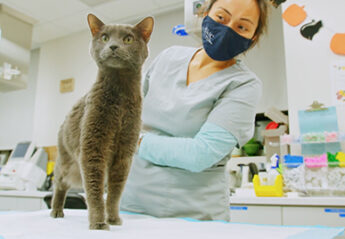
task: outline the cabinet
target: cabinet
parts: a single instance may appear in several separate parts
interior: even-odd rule
[[[7,211],[11,210],[20,211],[33,211],[43,209],[47,209],[47,207],[44,201],[43,200],[44,196],[51,193],[52,192],[26,191],[0,191],[0,211]]]
[[[343,197],[319,197],[297,198],[278,198],[240,197],[230,197],[230,208],[231,222],[242,223],[267,224],[280,225],[288,225],[313,226],[318,225],[325,226],[344,227],[345,223],[345,201]]]
[[[282,216],[281,218],[282,213],[281,210],[283,209],[279,206],[273,206],[265,205],[267,206],[257,205],[247,205],[245,204],[241,205],[231,204],[230,209],[230,214],[231,222],[242,223],[262,224],[277,225],[283,225],[282,222]]]

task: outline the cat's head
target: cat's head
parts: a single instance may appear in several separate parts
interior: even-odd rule
[[[88,22],[93,38],[90,51],[93,58],[101,69],[112,68],[140,69],[148,55],[147,44],[150,38],[153,29],[154,21],[152,17],[147,17],[134,26],[130,25],[106,25],[93,14],[89,14],[87,18]]]

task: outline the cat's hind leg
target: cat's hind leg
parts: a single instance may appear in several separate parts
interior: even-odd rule
[[[52,202],[52,210],[50,214],[51,217],[55,218],[59,218],[64,217],[63,209],[64,207],[67,192],[70,187],[65,183],[63,182],[56,183],[56,181],[54,181],[54,192]]]
[[[61,148],[63,147],[59,147],[58,156],[55,167],[54,172],[54,184],[53,182],[54,191],[52,200],[51,205],[52,210],[50,214],[52,218],[57,218],[64,217],[64,215],[63,210],[66,198],[67,191],[69,190],[70,186],[66,181],[64,177],[65,177],[68,171],[67,170],[69,169],[64,169],[64,163],[65,161],[70,162],[69,155]]]

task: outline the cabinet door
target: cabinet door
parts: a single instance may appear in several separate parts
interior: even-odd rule
[[[230,210],[231,222],[244,223],[262,224],[281,225],[282,221],[281,211],[281,207],[279,206],[263,206],[241,205],[231,205]]]
[[[15,210],[26,211],[31,211],[40,210],[41,208],[41,198],[16,198],[16,206]]]
[[[15,210],[16,204],[15,199],[14,199],[11,197],[0,197],[0,211],[2,211]]]
[[[334,226],[345,226],[345,208],[327,207],[293,207],[283,206],[283,225],[311,225]]]
[[[7,211],[11,210],[20,211],[32,211],[39,210],[45,208],[46,208],[42,203],[43,199],[41,198],[36,198],[16,197],[0,197],[0,211]]]

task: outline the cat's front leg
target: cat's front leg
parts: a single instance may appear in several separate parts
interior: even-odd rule
[[[122,225],[122,221],[119,215],[119,206],[120,198],[126,182],[130,167],[131,163],[131,159],[126,156],[117,154],[113,159],[113,163],[108,169],[108,175],[107,190],[108,188],[106,205],[107,219],[106,221],[111,225]]]
[[[89,224],[89,229],[94,230],[109,230],[109,225],[105,223],[105,219],[103,193],[104,193],[105,163],[104,159],[101,155],[97,155],[97,151],[95,148],[94,150],[90,149],[91,151],[82,153],[81,163],[83,174],[84,187],[86,194],[88,208]]]
[[[120,138],[116,153],[112,160],[112,164],[108,168],[108,191],[106,205],[107,218],[107,222],[112,225],[121,225],[122,223],[121,219],[119,215],[119,205],[121,197],[130,169],[133,155],[136,149],[136,144],[137,144],[140,126],[134,127],[131,126],[130,130],[125,129],[120,136]]]

